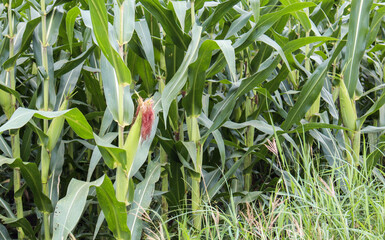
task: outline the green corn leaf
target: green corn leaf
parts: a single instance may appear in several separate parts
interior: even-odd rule
[[[9,203],[4,200],[5,199],[0,198],[0,205],[6,212],[8,217],[11,218],[16,218],[16,217],[13,212]]]
[[[145,209],[149,208],[155,188],[155,184],[159,179],[161,171],[161,164],[155,161],[151,161],[148,166],[146,171],[146,175],[145,179],[136,186],[133,203],[128,215],[127,222],[128,227],[131,231],[133,240],[141,239],[142,231],[143,227],[142,223],[141,216],[144,213]]]
[[[344,78],[345,84],[349,94],[350,98],[352,98],[356,88],[359,77],[359,66],[364,53],[366,47],[366,43],[368,39],[369,23],[369,18],[370,8],[373,2],[372,0],[352,0],[351,8],[351,12],[349,20],[349,29],[347,43],[347,52],[345,60],[346,66],[345,65],[346,70],[344,73]]]
[[[6,240],[11,239],[11,238],[5,226],[1,224],[0,225],[0,240]]]
[[[211,114],[210,118],[213,122],[213,123],[209,130],[205,134],[203,138],[204,139],[213,131],[222,125],[227,119],[230,115],[233,109],[238,98],[251,90],[256,87],[268,78],[274,70],[279,62],[280,58],[276,57],[268,66],[268,67],[261,71],[256,73],[249,77],[242,80],[239,86],[234,86],[229,92],[225,99],[219,103],[214,106]]]
[[[55,1],[50,1],[50,4],[52,4],[48,6],[46,11],[48,12],[46,13],[49,13],[56,7],[69,2],[72,0],[53,0]]]
[[[91,157],[87,174],[87,181],[90,181],[92,175],[97,165],[102,157],[102,155],[99,149],[99,147],[95,147],[93,151]],[[111,144],[111,143],[117,136],[117,134],[113,133],[108,133],[102,136],[103,142],[104,143]],[[107,158],[110,157],[111,159],[111,156],[106,156]],[[113,162],[113,159],[109,161],[112,162]],[[111,164],[113,168],[113,163]]]
[[[260,0],[251,0],[250,2],[250,6],[252,10],[254,17],[254,22],[257,24],[259,20],[260,16]]]
[[[74,70],[74,68],[78,67],[78,66],[83,64],[83,63],[90,55],[94,51],[95,47],[96,46],[91,46],[91,47],[87,49],[88,50],[84,52],[75,58],[72,59],[67,61],[62,65],[54,70],[54,76],[56,77],[60,77],[65,74]]]
[[[50,171],[51,176],[48,181],[49,197],[51,201],[53,206],[56,207],[56,205],[59,199],[60,195],[60,188],[56,188],[60,183],[60,178],[63,172],[63,170],[65,171],[65,167],[64,170],[63,167],[65,160],[65,143],[66,142],[62,141],[52,150],[51,154]]]
[[[117,78],[120,84],[124,85],[127,84],[131,84],[131,73],[117,52],[110,43],[108,27],[108,18],[106,6],[104,0],[94,0],[89,2],[90,12],[94,34],[98,44],[101,50],[113,67],[115,69]]]
[[[91,126],[90,126],[82,113],[76,108],[64,111],[48,112],[29,109],[23,108],[18,108],[12,116],[10,120],[0,127],[0,133],[9,130],[14,129],[18,129],[26,125],[30,121],[32,117],[35,117],[43,119],[52,119],[57,117],[64,116],[69,124],[77,134],[81,137],[85,139],[89,139],[93,138],[93,134]]]
[[[250,18],[252,15],[252,13],[247,13],[242,15],[232,23],[227,33],[226,34],[225,39],[230,38],[228,37],[232,36],[242,29],[248,23]]]
[[[290,13],[302,10],[302,9],[315,6],[315,4],[311,2],[305,2],[301,3],[295,3],[291,5],[286,7],[281,10],[261,16],[259,22],[251,29],[246,33],[241,36],[233,45],[236,53],[240,52],[245,49],[256,41],[263,34],[267,31],[283,16]],[[225,64],[225,60],[223,55],[219,55],[216,61],[210,68],[207,74],[207,77],[211,77],[215,74],[222,70]]]
[[[164,121],[166,122],[167,117],[170,106],[172,102],[176,97],[179,93],[179,92],[184,86],[187,80],[188,70],[189,65],[196,60],[198,47],[200,41],[202,28],[203,27],[195,26],[192,31],[193,38],[190,44],[184,59],[181,65],[178,70],[172,78],[167,84],[164,89],[162,93],[162,105]]]
[[[134,106],[131,97],[130,90],[130,86],[126,86],[119,81],[117,74],[117,72],[106,58],[102,54],[101,61],[101,65],[103,85],[107,106],[113,117],[115,121],[124,126],[131,124],[133,118],[134,112]],[[123,117],[121,120],[119,112],[122,112]],[[121,98],[124,101],[120,102]]]
[[[338,41],[338,39],[336,38],[331,37],[315,36],[308,36],[310,37],[296,39],[288,42],[283,48],[283,50],[286,55],[290,54],[295,51],[299,49],[304,46],[314,43],[319,42],[334,41]]]
[[[14,89],[8,87],[8,86],[3,85],[3,83],[0,83],[0,89],[3,90],[3,91],[13,95],[16,99],[20,105],[20,106],[24,106],[23,102],[22,101],[20,93],[15,90],[12,90]]]
[[[155,61],[153,44],[152,44],[150,31],[148,27],[147,23],[145,19],[141,19],[135,23],[135,30],[140,40],[147,59],[150,65],[154,73],[155,71]]]
[[[376,145],[375,151],[372,152],[367,156],[366,163],[368,173],[371,173],[373,170],[377,165],[383,155],[383,153],[385,146],[384,141],[385,143],[385,138],[383,134],[379,139],[378,142],[377,147]]]
[[[57,96],[55,109],[59,110],[59,108],[67,98],[73,91],[79,79],[80,74],[83,66],[83,62],[70,71],[62,76],[60,80],[60,83]]]
[[[149,12],[161,23],[162,27],[166,33],[178,47],[184,50],[187,50],[190,39],[189,35],[184,34],[176,22],[172,11],[163,7],[159,1],[147,0],[139,0],[148,12]]]
[[[262,34],[258,39],[258,41],[260,41],[275,49],[279,54],[289,70],[290,72],[291,70],[290,65],[287,58],[282,49],[275,41],[266,35]]]
[[[111,169],[112,169],[116,168],[118,164],[120,165],[126,170],[127,161],[126,150],[121,148],[119,148],[113,145],[99,137],[95,134],[94,137],[99,150],[107,166]]]
[[[188,74],[189,88],[188,94],[183,98],[183,105],[188,116],[199,116],[201,112],[202,108],[202,97],[205,83],[206,79],[206,71],[209,67],[211,61],[212,55],[212,51],[220,48],[225,49],[224,53],[228,56],[228,61],[232,66],[235,70],[235,56],[234,51],[231,52],[232,47],[230,41],[223,40],[219,41],[209,40],[205,40],[200,47],[197,60],[190,65]],[[228,52],[226,49],[229,49]]]
[[[204,31],[209,28],[213,26],[218,23],[229,10],[233,8],[233,6],[239,2],[241,0],[230,0],[221,3],[217,6],[216,7],[214,11],[210,16],[210,17],[206,19],[202,25]]]
[[[142,81],[143,87],[143,88],[149,96],[151,96],[157,83],[156,79],[154,78],[152,69],[148,61],[140,57],[136,57],[135,60],[135,69],[139,75]]]
[[[66,30],[68,39],[69,47],[70,50],[72,54],[72,51],[73,36],[75,21],[76,19],[80,13],[80,9],[76,6],[75,6],[67,12],[66,19]]]
[[[70,232],[72,232],[79,220],[85,207],[88,194],[90,186],[101,186],[106,176],[103,176],[93,182],[86,182],[80,181],[76,179],[72,179],[68,187],[66,196],[58,201],[55,208],[53,219],[53,239],[59,239],[63,240],[67,238]]]
[[[2,136],[0,134],[0,150],[1,150],[3,155],[5,155],[5,157],[12,157],[13,153],[12,155],[12,150],[11,148]]]
[[[185,26],[185,21],[187,9],[187,2],[185,1],[171,1],[173,9],[174,9],[175,14],[177,17],[181,27],[182,31],[184,30]]]
[[[295,3],[290,5],[286,7],[281,10],[261,16],[258,24],[248,31],[248,33],[242,36],[234,45],[236,52],[240,52],[251,44],[255,42],[258,38],[268,30],[284,15],[299,11],[305,8],[317,6],[311,2],[302,2],[300,3]]]
[[[102,111],[106,109],[106,103],[105,98],[103,94],[103,92],[100,86],[100,82],[98,80],[94,75],[89,72],[85,71],[82,71],[82,74],[85,85],[86,90],[91,94],[91,98],[92,102],[98,110]]]
[[[289,131],[284,131],[277,129],[277,134],[279,135],[283,133],[300,133],[307,132],[311,130],[318,129],[334,129],[347,131],[351,131],[351,129],[337,125],[324,123],[309,122],[301,125],[294,129]]]
[[[4,69],[6,69],[10,68],[15,65],[16,62],[20,55],[25,52],[30,45],[34,30],[35,30],[36,26],[40,23],[41,19],[42,18],[35,18],[27,23],[25,29],[24,33],[23,33],[20,47],[18,52],[11,58],[4,62]]]
[[[114,21],[113,23],[119,44],[123,45],[129,42],[131,38],[134,31],[135,17],[135,0],[125,0],[120,4],[114,3]]]
[[[367,117],[378,111],[383,105],[384,107],[385,101],[385,92],[383,92],[374,103],[367,111],[365,114],[358,118],[358,122],[357,124],[359,128],[357,129],[361,129],[361,128],[365,121]]]
[[[36,239],[35,234],[31,225],[27,219],[25,218],[8,218],[0,215],[0,217],[4,223],[12,227],[18,227],[22,228],[24,232],[29,239],[34,240]],[[7,239],[7,240],[12,238],[4,238]],[[0,236],[0,240],[1,238],[3,236]]]
[[[368,48],[375,40],[377,36],[381,26],[382,20],[385,15],[385,7],[382,7],[376,11],[370,25],[370,32],[369,36],[370,36],[367,42],[366,48]]]
[[[46,20],[46,35],[47,45],[50,46],[54,45],[56,43],[59,33],[60,26],[62,21],[63,13],[63,9],[61,8],[53,8],[53,10],[47,15]],[[42,40],[42,28],[38,26],[37,31],[37,36],[38,34],[40,40]]]
[[[131,234],[129,229],[126,224],[127,220],[127,216],[125,203],[120,202],[116,199],[115,192],[114,188],[110,179],[106,175],[103,182],[100,186],[96,187],[96,190],[98,201],[103,212],[109,228],[113,233],[116,239],[127,239],[127,240],[131,239]]]
[[[220,131],[218,130],[214,130],[212,133],[216,142],[220,154],[222,167],[223,169],[225,166],[226,155],[225,148],[224,140],[222,135]],[[200,123],[206,127],[206,128],[210,129],[212,122],[203,112],[199,117],[198,119],[199,123]]]
[[[329,68],[334,61],[334,60],[339,54],[342,49],[345,45],[345,41],[341,41],[337,46],[333,53],[331,57],[318,66],[311,76],[309,80],[307,80],[301,91],[297,101],[294,106],[289,112],[287,117],[282,125],[282,129],[287,130],[294,124],[304,117],[306,113],[310,108],[314,102],[318,97],[322,89],[324,82],[325,78]]]
[[[308,17],[304,12],[299,11],[292,14],[292,15],[299,20],[302,26],[305,30],[306,32],[309,31],[310,31],[311,27],[310,19]],[[298,0],[281,0],[281,2],[284,6],[288,6],[294,3],[299,3],[302,1]]]
[[[37,207],[40,211],[49,213],[53,211],[53,208],[50,200],[47,196],[43,194],[42,189],[42,184],[41,180],[40,173],[35,163],[25,163],[20,159],[16,159],[6,158],[0,155],[0,166],[6,164],[13,168],[20,168],[21,173],[23,177],[26,181],[26,183],[31,190],[34,196],[34,201]]]

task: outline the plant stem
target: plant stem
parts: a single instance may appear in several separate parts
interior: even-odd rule
[[[252,170],[250,167],[252,163],[252,155],[250,154],[245,158],[244,167],[244,190],[246,191],[250,191],[252,180]],[[246,135],[245,140],[246,147],[249,147],[253,146],[254,142],[254,127],[250,126],[249,126],[246,131]],[[247,98],[245,108],[246,116],[248,117],[254,113],[255,109],[255,104],[253,99],[251,98]]]
[[[361,138],[360,140],[361,135],[360,130],[356,130],[358,131],[355,131],[353,136],[352,143],[353,157],[354,163],[356,167],[359,166],[360,147]]]
[[[197,157],[196,162],[197,160],[195,171],[199,173],[199,176],[192,176],[192,204],[193,222],[195,229],[199,232],[201,229],[201,216],[200,209],[201,203],[200,188],[201,176],[202,156],[202,148],[198,142],[197,145]]]
[[[239,191],[238,187],[239,183],[239,179],[236,177],[235,172],[232,176],[231,185],[231,189],[232,193],[238,192]],[[242,110],[244,110],[240,107],[234,110],[235,114],[235,122],[239,122],[240,119],[242,115]],[[234,159],[234,163],[236,163],[239,159],[240,158],[236,157]],[[235,144],[239,145],[239,140],[237,139],[235,139]]]
[[[50,155],[44,145],[43,145],[41,149],[41,177],[43,192],[46,196],[49,196],[48,187],[48,177],[50,161]],[[49,213],[44,212],[43,218],[44,230],[45,240],[47,240],[51,239],[50,234],[49,214]]]
[[[164,192],[168,192],[168,183],[169,185],[168,178],[168,173],[167,169],[168,168],[164,169],[161,175],[162,183],[161,191]],[[162,217],[164,221],[167,221],[168,217],[167,218],[168,210],[168,203],[166,198],[163,194],[162,197],[162,201],[161,205],[162,209]],[[160,145],[160,160],[161,164],[167,164],[167,154],[165,150]]]
[[[16,134],[11,136],[11,140],[13,156],[15,158],[20,158],[20,144],[19,131],[17,130]],[[14,182],[14,192],[15,196],[16,194],[19,190],[21,185],[20,182],[21,177],[20,172],[20,168],[14,168],[13,172]],[[23,209],[22,198],[22,194],[19,194],[19,196],[15,197],[16,209],[17,217],[18,219],[23,218]],[[24,239],[24,233],[22,229],[23,228],[17,228],[18,232],[18,239]]]
[[[169,184],[168,177],[168,172],[166,168],[162,173],[161,176],[161,180],[162,184],[161,191],[164,192],[168,192],[168,182]],[[166,198],[163,194],[162,197],[162,201],[161,205],[162,209],[162,217],[164,221],[167,221],[168,217],[167,215],[168,213],[168,203]],[[160,160],[161,164],[165,164],[165,166],[168,162],[168,159],[167,154],[163,148],[164,147],[160,146]],[[165,86],[165,84],[163,79],[160,75],[158,78],[159,84],[159,88],[161,93],[162,93]]]
[[[43,101],[44,111],[48,111],[49,101],[49,80],[50,82],[49,74],[47,46],[46,18],[45,4],[45,0],[40,0],[42,16],[41,15],[42,38],[42,61],[44,69],[45,69],[46,75],[43,82]],[[50,153],[47,151],[46,146],[42,145],[41,152],[41,177],[43,192],[45,195],[49,196],[48,187],[48,180],[50,161]],[[44,232],[45,240],[51,240],[50,232],[49,213],[44,212],[43,218]],[[44,118],[43,123],[43,129],[44,133],[47,133],[49,125],[48,120]]]
[[[14,56],[14,20],[12,12],[12,0],[9,0],[8,9],[8,15],[9,37],[10,44],[9,47],[9,56],[10,58]],[[13,134],[11,136],[11,142],[13,158],[20,158],[20,138],[18,130]],[[20,169],[15,167],[13,171],[14,183],[14,194],[16,194],[20,188],[20,182],[21,178],[20,173]],[[15,195],[16,210],[17,218],[23,218],[23,214],[22,193],[17,198]],[[10,83],[11,89],[16,90],[16,83],[15,70],[13,65],[9,71]],[[16,100],[14,95],[9,95],[11,99],[10,103],[11,105],[11,113],[15,112],[16,108]],[[24,239],[24,233],[22,228],[17,228],[18,234],[18,239]]]
[[[117,166],[116,175],[116,196],[118,201],[127,203],[128,204],[127,200],[127,196],[129,184],[129,180],[127,175],[123,168],[124,167],[119,165]],[[118,144],[119,148],[123,148],[125,143],[124,140],[124,127],[125,129],[124,120],[124,86],[120,84],[119,85],[119,94],[118,99],[119,103],[118,116]],[[121,38],[119,44],[119,54],[122,59],[123,59],[124,55],[124,47],[123,43],[122,34],[121,33]]]
[[[191,197],[192,205],[193,221],[195,229],[199,232],[201,229],[201,213],[199,213],[201,202],[200,189],[200,185],[202,170],[202,146],[200,142],[200,135],[198,121],[196,116],[189,116],[186,120],[188,128],[188,132],[190,141],[194,142],[196,146],[196,154],[195,173],[191,175],[192,183],[192,195]]]

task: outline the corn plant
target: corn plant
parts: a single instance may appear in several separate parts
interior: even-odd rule
[[[247,238],[304,238],[317,235],[310,226],[314,225],[322,238],[381,238],[382,222],[372,218],[380,216],[378,207],[374,215],[367,214],[378,202],[369,184],[381,192],[383,183],[384,77],[384,57],[383,44],[385,8],[380,0],[307,0],[188,0],[184,1],[158,0],[3,0],[0,4],[0,26],[3,33],[0,37],[0,148],[1,152],[0,239],[89,239],[197,238],[236,238],[236,232]],[[335,229],[329,225],[328,217],[338,215],[336,208],[351,212],[335,222]],[[323,209],[318,222],[305,218],[315,209]],[[356,186],[365,190],[367,199],[355,198]],[[365,212],[366,219],[357,216],[357,212]],[[374,223],[372,235],[366,230]],[[304,208],[297,208],[301,201],[305,201]]]

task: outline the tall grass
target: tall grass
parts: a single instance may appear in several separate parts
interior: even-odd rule
[[[188,211],[170,213],[175,216],[164,222],[155,212],[153,217],[148,218],[146,233],[149,239],[292,239],[385,239],[385,184],[384,173],[378,170],[369,175],[343,159],[334,159],[341,162],[341,167],[330,167],[321,156],[313,156],[310,151],[304,151],[295,160],[300,165],[297,172],[290,168],[280,168],[276,170],[285,175],[273,191],[261,193],[257,201],[251,202],[235,201],[239,197],[232,195],[227,198],[220,198],[215,201],[215,205],[208,202],[204,203],[201,212],[203,220],[202,230],[198,232],[194,231],[189,224],[190,215]],[[287,166],[287,158],[279,159],[276,165]]]

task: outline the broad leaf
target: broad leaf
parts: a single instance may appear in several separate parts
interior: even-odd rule
[[[351,8],[351,12],[349,20],[349,28],[347,44],[347,52],[345,60],[346,66],[345,65],[346,70],[344,73],[344,79],[350,98],[352,98],[356,88],[359,77],[359,73],[360,63],[364,53],[366,47],[366,43],[368,39],[369,23],[369,16],[370,8],[372,4],[373,0],[352,0]]]
[[[103,176],[97,180],[93,182],[84,182],[74,179],[72,179],[68,187],[66,196],[58,201],[55,210],[53,218],[53,239],[65,240],[70,232],[72,232],[80,218],[84,210],[90,186],[100,186],[103,182],[105,177]]]

